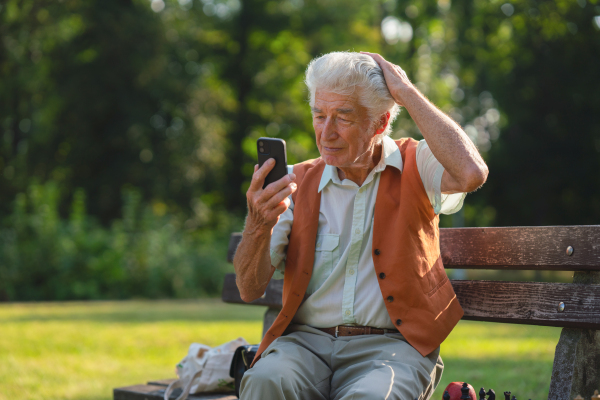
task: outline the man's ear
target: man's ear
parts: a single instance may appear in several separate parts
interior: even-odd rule
[[[390,112],[385,112],[387,113],[381,115],[379,122],[379,126],[376,131],[374,135],[380,134],[385,131],[389,123],[390,116]]]

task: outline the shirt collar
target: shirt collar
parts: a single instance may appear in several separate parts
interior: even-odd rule
[[[377,173],[383,171],[388,166],[396,167],[401,173],[403,170],[403,163],[400,151],[394,140],[387,136],[384,136],[382,141],[383,147],[383,157],[371,173]],[[326,165],[323,172],[319,185],[318,192],[321,192],[326,185],[331,181],[338,184],[341,183],[338,176],[336,167],[330,165]]]

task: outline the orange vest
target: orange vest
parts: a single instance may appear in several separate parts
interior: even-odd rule
[[[396,141],[403,159],[403,172],[388,166],[381,174],[374,214],[372,258],[388,313],[395,326],[412,346],[424,356],[436,349],[443,341],[462,317],[463,312],[443,267],[439,245],[439,217],[435,214],[422,182],[416,163],[416,150],[418,142],[414,139],[406,138]],[[261,354],[275,339],[283,334],[304,299],[313,269],[321,194],[318,188],[325,164],[321,158],[300,163],[294,166],[298,188],[294,195],[294,219],[288,245],[283,288],[283,303],[281,311],[263,339],[252,365],[259,359]]]

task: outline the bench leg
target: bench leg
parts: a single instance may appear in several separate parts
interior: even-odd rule
[[[573,400],[577,395],[581,395],[584,399],[589,399],[593,394],[595,390],[600,389],[600,331],[570,328],[564,328],[561,333],[560,339],[557,345],[554,360],[552,378],[549,393],[549,400]],[[600,284],[600,272],[575,272],[574,277],[574,283],[587,284]]]
[[[264,337],[267,331],[271,326],[274,322],[276,318],[280,311],[280,309],[272,308],[268,308],[266,312],[265,313],[263,323],[263,331],[262,336]]]
[[[600,386],[600,331],[569,328],[564,328],[556,348],[552,377],[549,394],[549,400],[573,400],[577,395],[581,395],[584,399],[589,399]]]

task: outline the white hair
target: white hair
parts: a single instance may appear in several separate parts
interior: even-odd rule
[[[391,125],[399,113],[400,109],[390,93],[384,78],[382,70],[371,56],[354,52],[332,52],[312,60],[307,67],[305,81],[310,93],[309,102],[311,107],[314,107],[316,89],[321,89],[344,95],[350,95],[357,91],[359,104],[366,108],[373,127],[377,125],[382,115],[389,111],[390,117],[388,125],[383,133],[376,140],[381,141],[383,135],[388,135],[392,132]]]

